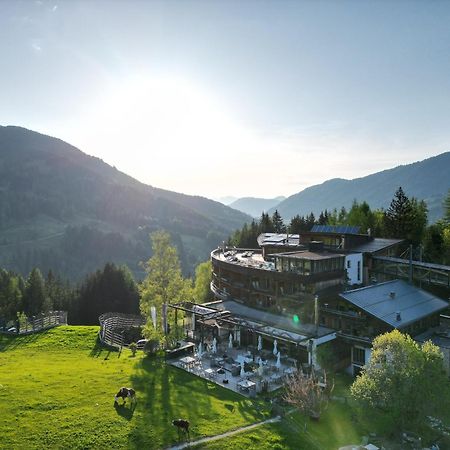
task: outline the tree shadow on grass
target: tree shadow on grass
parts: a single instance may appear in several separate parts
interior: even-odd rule
[[[184,436],[178,436],[177,430],[172,424],[173,419],[185,419],[190,421],[190,436],[192,440],[205,436],[217,434],[267,418],[268,412],[264,414],[256,409],[253,401],[212,382],[201,378],[193,374],[167,364],[162,358],[147,358],[140,359],[136,366],[135,374],[131,376],[131,385],[136,390],[139,401],[138,408],[133,421],[135,427],[129,433],[129,448],[163,448],[185,440]]]
[[[25,346],[35,341],[40,337],[44,335],[50,331],[48,330],[43,330],[30,334],[22,335],[18,334],[14,335],[10,335],[0,334],[0,353],[8,350],[13,350],[20,347]]]
[[[104,344],[100,341],[99,337],[97,336],[94,347],[90,350],[89,356],[95,358],[103,357],[106,361],[109,357],[111,353],[117,353],[119,358],[120,356],[120,352],[114,347],[109,346]]]
[[[132,419],[136,407],[136,403],[130,403],[128,406],[125,402],[125,404],[119,404],[115,401],[114,406],[114,407],[118,415],[124,418],[128,421]]]
[[[136,391],[139,399],[138,412],[135,416],[135,428],[129,433],[129,448],[163,448],[185,439],[183,435],[178,436],[177,430],[172,424],[173,419],[188,419],[191,425],[190,429],[191,439],[201,436],[199,428],[208,416],[215,420],[208,389],[207,382],[191,374],[168,365],[162,358],[153,358],[145,357],[136,364],[136,372],[131,378],[131,384]]]

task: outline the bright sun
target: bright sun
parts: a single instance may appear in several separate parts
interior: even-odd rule
[[[171,77],[157,78],[148,76],[132,77],[122,83],[111,86],[93,102],[85,119],[87,131],[85,141],[96,145],[97,149],[84,149],[93,154],[99,154],[99,149],[103,148],[103,158],[125,171],[156,186],[167,187],[166,181],[169,173],[173,181],[176,176],[180,186],[195,182],[200,171],[204,180],[210,177],[212,183],[218,172],[228,165],[233,157],[243,157],[239,149],[251,147],[246,131],[230,118],[234,117],[217,96],[185,80]],[[136,160],[140,161],[140,172],[136,174]]]

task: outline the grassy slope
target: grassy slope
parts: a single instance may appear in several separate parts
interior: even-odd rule
[[[16,338],[0,337],[0,447],[10,449],[59,448],[162,448],[177,441],[177,433],[169,422],[176,417],[188,418],[192,424],[191,437],[195,439],[203,436],[216,434],[266,418],[268,413],[258,412],[251,401],[231,392],[164,364],[158,359],[151,360],[140,357],[132,358],[128,350],[120,355],[98,346],[96,337],[97,327],[62,327],[32,336]],[[137,390],[138,402],[134,413],[128,408],[113,408],[113,396],[121,385],[133,386]]]
[[[193,440],[206,436],[220,434],[239,427],[266,419],[269,414],[266,405],[259,401],[254,402],[178,369],[165,365],[161,359],[148,359],[139,355],[133,358],[128,350],[119,355],[97,344],[97,327],[61,327],[40,334],[16,338],[0,337],[0,448],[14,449],[55,448],[131,448],[160,449],[177,442],[177,433],[170,423],[173,418],[188,418],[191,423],[191,436]],[[379,436],[386,427],[382,415],[358,413],[352,401],[344,402],[344,397],[349,397],[348,388],[350,379],[339,375],[334,394],[342,401],[333,401],[317,423],[298,414],[288,415],[281,422],[263,426],[248,432],[200,446],[207,449],[259,449],[334,450],[340,446],[360,443],[362,436],[375,431]],[[133,386],[137,391],[138,403],[134,412],[128,407],[113,407],[113,396],[121,385]]]

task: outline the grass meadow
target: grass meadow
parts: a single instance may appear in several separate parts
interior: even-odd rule
[[[270,418],[270,405],[262,399],[251,400],[164,363],[164,359],[144,357],[139,351],[135,358],[127,349],[120,353],[104,347],[97,340],[98,327],[64,326],[29,336],[13,337],[0,336],[0,449],[164,449],[178,442],[177,430],[170,424],[173,418],[187,418],[191,424],[191,440],[222,433]],[[196,447],[207,449],[256,449],[335,450],[340,446],[360,443],[362,436],[374,430],[372,421],[358,422],[351,402],[334,400],[318,422],[313,422],[297,413],[286,415],[280,422],[265,425],[243,433]],[[114,406],[114,395],[121,386],[132,386],[137,392],[137,404],[135,408]],[[345,400],[348,395],[348,379],[342,376],[337,379],[336,395]]]

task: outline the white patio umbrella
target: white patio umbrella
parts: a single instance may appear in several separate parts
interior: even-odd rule
[[[278,352],[277,357],[276,367],[279,369],[281,368],[281,354],[282,353]]]
[[[217,341],[215,337],[213,338],[212,347],[212,353],[215,354],[217,353]]]
[[[240,376],[243,377],[245,376],[244,363],[244,361],[242,361],[241,364]]]
[[[258,343],[257,350],[260,351],[262,350],[262,339],[260,334],[258,337]]]
[[[200,341],[198,348],[198,355],[201,359],[203,352],[203,346],[201,342]]]
[[[229,339],[228,348],[231,349],[233,348],[233,337],[231,333],[230,332]]]
[[[258,372],[261,377],[263,374],[263,365],[262,358],[259,358],[259,365]]]
[[[273,343],[273,355],[276,356],[277,356],[278,351],[277,346],[277,340],[275,339]]]

